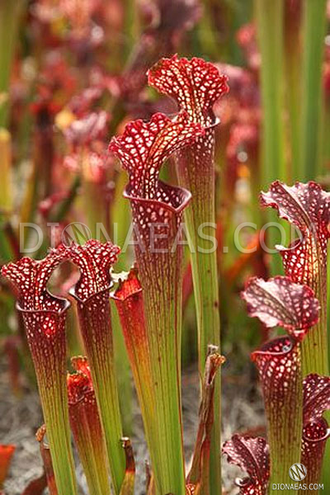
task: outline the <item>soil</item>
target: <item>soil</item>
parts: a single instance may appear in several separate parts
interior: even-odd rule
[[[42,416],[37,392],[26,384],[20,397],[15,396],[9,388],[7,370],[3,369],[0,378],[0,436],[2,444],[16,444],[16,449],[4,488],[6,495],[20,495],[30,481],[40,476],[42,472],[42,467],[38,443],[35,439],[35,434],[38,428],[42,423]],[[230,375],[228,370],[224,367],[222,392],[223,428],[222,441],[229,439],[234,433],[238,432],[257,435],[264,431],[264,418],[262,400],[253,375],[251,366],[248,362],[246,369],[240,371],[239,375]],[[183,401],[184,439],[186,459],[191,459],[198,422],[198,375],[195,367],[184,371],[183,378]],[[137,405],[134,412],[134,433],[132,440],[137,465],[136,484],[136,494],[141,495],[145,493],[145,461],[148,457],[140,414]],[[230,465],[223,458],[223,478],[224,494],[229,495],[236,495],[239,490],[235,487],[234,480],[243,474],[240,470]],[[84,475],[78,457],[76,460],[79,489],[81,495],[87,495],[87,489]]]

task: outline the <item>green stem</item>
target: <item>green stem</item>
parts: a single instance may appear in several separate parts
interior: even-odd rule
[[[255,0],[256,14],[259,44],[262,60],[260,69],[263,116],[263,139],[262,143],[263,165],[262,170],[263,174],[261,178],[263,187],[267,187],[273,180],[280,179],[286,181],[287,177],[287,172],[284,153],[285,145],[284,139],[285,133],[283,117],[283,31],[284,6],[283,0]],[[272,272],[281,273],[281,264],[278,256],[274,256],[272,260]],[[269,235],[269,246],[273,247],[277,242],[275,230],[270,228]]]
[[[328,353],[327,318],[327,265],[323,266],[322,260],[323,256],[316,247],[316,251],[312,251],[310,260],[308,260],[309,266],[316,267],[311,270],[309,278],[306,282],[314,291],[316,296],[320,302],[321,308],[319,321],[308,333],[302,344],[302,362],[303,378],[311,373],[316,373],[322,376],[328,376],[329,372]]]
[[[16,256],[10,242],[6,226],[9,222],[9,218],[12,212],[12,198],[11,175],[11,166],[12,162],[11,155],[11,134],[5,129],[0,127],[0,174],[2,178],[0,184],[0,233],[1,231],[0,240],[0,257],[2,262],[11,260]]]
[[[311,266],[317,266],[316,275],[309,282],[321,304],[321,312],[319,322],[308,333],[302,344],[302,355],[303,377],[311,373],[316,373],[322,376],[329,376],[329,345],[327,325],[328,303],[328,295],[327,290],[328,281],[327,276],[328,268],[322,264],[320,255],[316,254],[317,260],[310,259]],[[327,443],[324,458],[322,477],[322,481],[326,487],[330,485],[330,474],[328,468],[330,460],[330,446],[328,441]],[[325,416],[328,422],[330,419],[330,415],[328,411]]]
[[[2,0],[0,3],[0,65],[1,69],[0,74],[0,97],[3,92],[5,100],[2,104],[0,101],[0,127],[7,127],[8,113],[9,106],[8,99],[9,99],[8,95],[12,63],[18,30],[19,18],[21,8],[24,4],[24,0],[14,0],[10,1]]]
[[[192,153],[185,149],[185,154],[189,154],[190,166],[183,169],[178,162],[177,168],[180,184],[190,190],[192,194],[192,201],[185,213],[185,219],[189,237],[196,312],[198,334],[199,366],[200,377],[203,377],[208,345],[213,344],[220,347],[220,323],[218,278],[216,250],[212,244],[215,234],[215,204],[214,181],[214,169],[207,174],[195,174],[196,168],[192,164],[195,160],[194,147]],[[211,441],[210,470],[210,495],[221,494],[221,466],[220,457],[221,429],[220,402],[221,398],[220,385],[220,370],[215,380],[214,405],[214,420]]]
[[[303,368],[303,375],[304,377],[311,373],[316,373],[322,376],[328,376],[328,345],[326,321],[327,321],[326,312],[321,309],[321,315],[319,323],[310,330],[306,338],[302,344]]]
[[[158,476],[157,470],[161,464],[154,457],[153,440],[153,430],[155,410],[153,384],[151,373],[151,367],[149,347],[145,321],[143,297],[141,285],[137,277],[137,272],[134,267],[130,271],[123,279],[121,277],[117,290],[111,296],[116,305],[119,318],[121,323],[123,336],[125,341],[127,353],[131,367],[144,425],[145,434],[150,452],[154,475]]]
[[[133,430],[133,412],[132,408],[133,402],[133,390],[131,380],[130,365],[116,310],[113,314],[114,344],[115,350],[117,375],[119,378],[119,384],[121,391],[119,399],[121,407],[124,428],[125,434],[130,435]],[[113,220],[113,228],[111,234],[111,239],[113,239],[114,243],[123,248],[116,266],[118,272],[127,270],[132,263],[133,252],[127,251],[126,240],[129,230],[131,220],[130,216],[129,203],[122,197],[126,182],[126,175],[124,171],[119,171],[116,181],[116,187],[114,200],[112,203],[111,217]]]
[[[58,495],[77,495],[77,491],[73,457],[72,453],[69,420],[66,375],[65,315],[69,304],[65,305],[62,312],[48,311],[26,311],[21,308],[27,334],[28,341],[34,364],[37,378],[39,391],[54,471]]]
[[[122,432],[117,383],[114,371],[113,339],[110,314],[109,289],[95,294],[83,302],[72,292],[77,299],[79,323],[89,364],[91,369],[92,380],[104,433],[114,493],[118,495],[123,481],[125,469],[125,459],[124,452],[120,444]]]
[[[82,179],[84,210],[88,227],[93,238],[101,241],[108,240],[107,238],[109,234],[109,217],[108,219],[109,206],[106,193],[105,177],[102,177],[100,181],[96,181],[89,177],[90,175],[91,165],[89,161],[89,156],[86,150],[83,150],[81,154]]]
[[[172,195],[182,198],[180,205],[176,208],[161,201],[129,196],[126,191],[125,196],[130,199],[133,215],[136,241],[135,250],[144,300],[147,331],[154,396],[154,434],[149,446],[152,459],[158,459],[153,467],[155,474],[156,495],[164,495],[170,492],[174,495],[185,495],[185,482],[181,406],[181,334],[182,312],[182,246],[174,244],[178,239],[182,213],[190,198],[188,192],[162,184],[166,191],[170,190]],[[150,234],[142,228],[146,225],[155,225],[155,232],[150,226]],[[169,228],[161,230],[156,225],[165,225]]]
[[[190,241],[192,270],[195,298],[199,344],[199,367],[200,373],[203,373],[207,355],[207,349],[209,344],[219,345],[220,341],[220,325],[218,285],[217,263],[216,250],[212,244],[215,234],[214,195],[210,194],[208,200],[199,202],[198,196],[194,196],[194,191],[191,192],[196,201],[192,201],[190,208],[186,210],[185,217]],[[207,220],[207,225],[203,226]]]
[[[161,295],[154,285],[149,292],[146,302],[146,312],[149,316],[147,325],[152,356],[151,361],[152,374],[154,382],[154,395],[156,407],[155,422],[155,435],[152,448],[157,450],[157,454],[152,457],[159,459],[159,464],[156,469],[157,479],[155,479],[157,495],[168,493],[175,495],[184,495],[184,468],[182,438],[181,400],[180,395],[181,386],[180,371],[181,367],[180,348],[181,333],[177,331],[181,324],[181,309],[180,305],[181,299],[175,296],[176,288],[170,286],[173,282],[167,281],[163,283],[167,288],[167,294],[172,293],[170,300],[165,295]],[[172,304],[176,298],[177,309]],[[159,279],[164,281],[164,277]]]
[[[71,375],[68,379],[69,405],[69,412],[71,427],[78,452],[85,474],[89,491],[89,495],[110,495],[110,487],[106,453],[104,440],[94,391],[88,387],[85,383],[80,384],[81,388],[85,385],[86,389],[79,397],[79,389],[75,392],[78,396],[77,400],[70,400],[70,391],[73,390],[76,383],[79,388],[79,380],[85,380],[84,375]]]
[[[118,175],[116,181],[116,189],[111,214],[113,221],[113,232],[110,233],[114,243],[122,247],[122,251],[115,269],[119,271],[128,270],[133,261],[133,253],[128,250],[127,247],[129,241],[128,236],[130,229],[131,220],[129,206],[127,202],[123,197],[123,194],[127,180],[125,172],[121,170]]]
[[[300,0],[293,2],[285,2],[285,28],[284,35],[285,49],[284,53],[285,61],[286,85],[286,102],[289,114],[289,126],[291,150],[291,169],[290,180],[301,180],[303,175],[301,168],[299,159],[300,147],[300,120],[301,98],[301,47],[300,38],[301,32],[300,28],[301,24],[301,9]]]
[[[114,340],[114,349],[116,373],[118,382],[118,386],[120,390],[119,398],[123,429],[127,435],[132,435],[134,427],[133,416],[133,391],[130,367],[124,340],[121,330],[120,322],[116,311],[112,311],[112,324]]]
[[[47,428],[47,436],[50,448],[58,495],[73,495],[77,494],[77,490],[75,480],[75,471],[71,445],[69,422],[67,406],[66,388],[64,389],[61,376],[61,383],[55,379],[53,381],[53,393],[49,389],[45,390],[39,381],[39,389],[40,397],[43,407],[43,412],[44,418]]]
[[[9,214],[12,210],[12,194],[11,171],[12,164],[11,151],[11,135],[6,129],[0,128],[0,171],[2,179],[0,185],[0,211]]]
[[[284,144],[283,105],[283,63],[282,59],[283,49],[283,0],[256,0],[256,13],[259,44],[261,55],[261,86],[263,113],[263,140],[264,150],[263,185],[266,185],[277,179],[286,179],[286,173],[284,155]]]
[[[304,56],[303,62],[302,83],[302,99],[301,150],[301,162],[304,178],[308,180],[315,178],[320,169],[321,145],[320,132],[322,108],[322,67],[324,47],[324,41],[326,25],[326,0],[304,0],[303,50]]]

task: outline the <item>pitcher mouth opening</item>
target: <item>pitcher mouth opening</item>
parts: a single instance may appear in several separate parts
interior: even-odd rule
[[[212,129],[216,127],[221,123],[221,119],[213,113],[213,110],[212,113],[209,117],[211,121],[211,122],[206,125],[201,124],[202,128],[206,131]],[[173,113],[165,114],[172,120],[173,120],[181,113],[177,112],[171,112]]]
[[[17,310],[21,313],[25,313],[30,314],[34,313],[41,314],[52,314],[61,315],[67,311],[70,307],[71,305],[70,301],[64,298],[57,296],[53,295],[52,293],[48,292],[48,294],[52,297],[54,301],[59,303],[63,305],[57,309],[48,308],[42,309],[37,309],[31,308],[33,309],[24,308],[18,300],[15,305],[15,306]]]
[[[310,443],[316,443],[326,441],[329,437],[330,439],[330,429],[325,419],[321,418],[320,420],[310,421],[306,424],[304,429],[305,431],[306,427],[318,426],[322,428],[322,432],[323,434],[318,437],[314,438],[309,438],[304,432],[303,436],[303,440]]]
[[[257,356],[284,356],[291,352],[294,348],[297,343],[291,336],[282,336],[269,341],[264,344],[261,348],[257,350],[252,353],[252,358],[255,358]],[[274,350],[273,347],[280,342],[284,344],[280,350]],[[282,342],[287,340],[287,343]]]
[[[119,281],[118,287],[110,294],[111,298],[116,301],[123,302],[127,301],[130,298],[136,296],[142,292],[143,290],[139,282],[136,286],[130,287],[128,291],[127,289],[126,292],[123,288],[124,284],[130,285],[129,284],[130,282],[128,278]]]
[[[106,287],[100,290],[95,292],[86,298],[84,299],[81,298],[77,295],[75,287],[71,287],[68,292],[70,296],[71,296],[79,303],[84,305],[93,298],[102,294],[108,291],[110,292],[114,285],[114,284],[113,280]],[[79,283],[79,279],[78,282],[76,283]]]
[[[164,201],[162,198],[145,198],[140,196],[132,195],[130,189],[130,184],[127,185],[123,193],[123,197],[132,201],[141,203],[146,205],[151,204],[159,206],[169,210],[175,214],[178,214],[186,208],[192,198],[192,194],[186,189],[179,186],[173,186],[166,183],[162,181],[157,182],[161,187],[163,191],[167,191],[171,193],[172,198],[174,201],[175,192],[179,193],[176,198],[178,202],[177,206],[174,206],[173,203]]]

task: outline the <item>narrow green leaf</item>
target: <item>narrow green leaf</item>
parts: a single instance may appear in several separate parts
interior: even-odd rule
[[[9,89],[10,79],[12,64],[19,26],[20,14],[22,8],[25,4],[25,0],[13,0],[9,1],[3,0],[0,3],[0,65],[1,69],[0,74],[0,127],[4,126],[7,127],[9,104],[9,97],[8,93]]]
[[[321,141],[322,103],[322,69],[324,49],[325,43],[324,43],[326,24],[326,0],[303,0],[304,13],[303,34],[303,48],[302,83],[302,96],[301,100],[302,104],[301,129],[301,165],[303,173],[303,178],[309,180],[314,179],[316,175],[321,172]]]

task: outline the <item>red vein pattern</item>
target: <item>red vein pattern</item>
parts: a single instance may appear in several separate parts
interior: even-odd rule
[[[314,182],[298,183],[291,187],[277,181],[271,184],[269,192],[261,194],[261,205],[270,206],[278,210],[279,216],[297,227],[300,232],[300,238],[294,240],[288,248],[276,246],[282,257],[286,275],[290,277],[292,281],[307,285],[313,289],[321,304],[320,322],[309,334],[303,345],[303,368],[304,375],[314,372],[324,375],[328,374],[327,335],[327,245],[330,234],[329,228],[330,218],[330,193],[323,191],[320,185]]]
[[[307,423],[304,427],[303,434],[301,462],[307,468],[307,475],[304,481],[307,485],[319,483],[321,476],[323,461],[326,443],[330,435],[330,430],[327,421],[323,418]]]
[[[220,74],[216,66],[199,58],[178,58],[176,54],[171,59],[163,58],[148,71],[148,83],[162,93],[176,100],[180,111],[188,112],[190,122],[199,123],[206,131],[186,150],[178,150],[175,156],[177,174],[180,186],[185,188],[193,194],[190,207],[185,213],[190,242],[194,289],[196,294],[196,310],[198,333],[199,361],[200,374],[202,377],[206,360],[208,343],[220,345],[220,326],[216,251],[207,255],[198,252],[198,248],[209,249],[208,242],[202,240],[199,231],[200,227],[208,223],[204,231],[205,235],[214,236],[214,232],[210,226],[215,223],[215,173],[214,158],[216,121],[213,110],[214,102],[228,92],[227,77]],[[216,487],[221,485],[220,460],[220,401],[218,397],[216,401],[210,475],[210,489],[212,495],[218,493]],[[220,372],[215,387],[215,396],[219,397]]]
[[[299,368],[299,348],[295,342],[289,337],[279,337],[263,345],[260,350],[254,351],[251,356],[259,371],[263,389],[266,409],[269,408],[276,414],[276,410],[283,402],[285,395],[289,390],[289,385],[293,380],[297,381],[296,375]]]
[[[240,495],[266,495],[270,472],[269,449],[265,439],[259,437],[255,438],[238,435],[234,435],[231,439],[224,444],[222,450],[223,454],[226,454],[228,462],[237,465],[244,471],[248,473],[248,477],[240,480],[236,480],[236,484],[240,487]]]
[[[148,81],[149,85],[155,87],[158,91],[171,97],[177,101],[180,109],[187,111],[191,120],[206,127],[210,125],[213,121],[213,117],[210,113],[210,110],[216,101],[224,94],[228,92],[227,80],[227,76],[221,75],[215,65],[200,58],[195,57],[190,60],[175,55],[171,58],[163,58],[152,67],[148,72]]]
[[[17,306],[22,316],[28,343],[35,369],[45,422],[47,427],[48,437],[53,459],[54,469],[59,495],[66,493],[74,494],[76,491],[70,438],[65,374],[66,366],[66,332],[65,328],[67,311],[70,305],[68,301],[54,296],[47,289],[47,284],[53,271],[66,257],[65,251],[61,248],[51,251],[41,262],[26,257],[21,259],[16,263],[10,263],[2,268],[2,274],[9,279],[17,293],[18,301]]]
[[[90,297],[109,288],[111,284],[111,278],[110,269],[116,262],[121,249],[110,242],[103,243],[93,239],[87,241],[84,245],[73,243],[68,246],[60,246],[60,251],[64,250],[67,258],[80,268],[81,274],[79,279],[75,286],[74,293],[75,297],[79,298],[83,303]]]
[[[110,290],[112,283],[110,269],[117,260],[117,256],[120,250],[109,241],[104,243],[92,239],[81,245],[74,243],[65,247],[66,257],[80,268],[80,279],[70,291],[77,303],[79,326],[91,371],[93,384],[98,405],[102,424],[104,431],[113,485],[115,493],[119,493],[124,474],[125,464],[124,453],[120,446],[119,440],[122,436],[122,430],[117,385],[114,368],[114,361],[113,338],[111,321]]]
[[[137,268],[132,268],[125,277],[120,279],[119,284],[115,292],[110,295],[115,302],[119,316],[124,337],[126,347],[140,403],[144,417],[145,429],[148,430],[148,422],[145,417],[147,414],[151,420],[154,404],[151,378],[150,353],[145,319],[142,288],[138,276]]]
[[[270,449],[272,482],[282,482],[283,472],[287,473],[291,465],[297,462],[297,452],[300,448],[302,425],[302,381],[301,366],[300,345],[288,336],[278,338],[263,345],[261,349],[252,353],[252,359],[258,368],[263,394],[268,426],[268,436]]]
[[[18,301],[21,309],[40,311],[44,310],[57,311],[63,309],[63,300],[57,298],[49,293],[47,289],[47,284],[54,270],[67,258],[64,249],[61,248],[55,251],[51,251],[43,260],[35,260],[28,257],[23,257],[15,263],[10,263],[2,267],[2,275],[8,279],[12,284],[17,295]]]
[[[309,182],[305,184],[297,182],[294,186],[289,186],[277,181],[272,184],[268,193],[261,193],[261,206],[270,206],[278,210],[279,216],[298,227],[302,235],[301,240],[295,240],[289,248],[278,247],[283,259],[286,273],[293,281],[308,285],[315,290],[318,283],[318,272],[326,270],[327,242],[330,236],[328,226],[330,222],[330,193],[323,191],[320,185],[314,182]]]
[[[91,373],[87,358],[82,356],[71,357],[71,364],[75,371],[75,373],[67,374],[67,382],[69,402],[70,405],[74,406],[84,399],[85,394],[93,394],[94,390],[92,382]]]
[[[67,379],[70,423],[74,439],[83,468],[86,475],[87,483],[91,494],[96,495],[110,494],[110,488],[108,478],[106,454],[102,427],[98,411],[96,398],[92,383],[90,370],[87,359],[82,357],[72,358],[72,365],[77,373],[68,374]]]
[[[137,268],[133,267],[125,276],[119,280],[118,288],[110,295],[115,302],[119,317],[135,385],[143,419],[145,432],[148,443],[152,437],[152,430],[154,423],[155,406],[151,367],[151,358],[148,340],[144,308],[142,288],[138,276]],[[157,471],[158,464],[153,451],[151,453],[151,462],[155,466]]]
[[[310,374],[304,379],[303,386],[303,415],[304,423],[301,461],[307,469],[307,476],[305,481],[308,485],[312,483],[319,483],[320,479],[326,442],[330,435],[330,430],[327,422],[323,417],[324,412],[330,409],[330,377],[326,377],[315,374]]]
[[[91,372],[89,364],[87,358],[83,356],[76,356],[71,358],[71,365],[74,370],[78,373],[82,373],[88,380],[88,387],[89,389],[93,389],[91,374]],[[79,400],[79,396],[75,399]]]
[[[305,338],[310,328],[318,322],[319,310],[319,302],[314,296],[314,292],[308,287],[292,282],[289,277],[276,277],[267,281],[253,277],[248,283],[246,289],[242,294],[247,303],[247,308],[250,316],[256,316],[268,327],[279,325],[287,329],[289,336],[279,338],[265,344],[260,350],[253,353],[252,358],[255,362],[259,371],[262,387],[268,424],[271,464],[272,482],[281,482],[281,478],[297,460],[301,447],[301,433],[305,420],[302,409],[302,380],[300,342]],[[306,406],[308,411],[310,394],[305,394]],[[303,442],[303,451],[306,451],[306,442]]]
[[[323,417],[324,412],[330,409],[330,377],[322,377],[316,374],[310,374],[303,381],[303,423],[302,452],[301,461],[307,469],[307,475],[303,483],[307,485],[319,483],[326,442],[330,435],[330,430],[326,421]],[[261,495],[267,493],[267,483],[269,479],[269,450],[265,440],[260,438],[251,439],[235,435],[232,439],[224,444],[222,452],[228,456],[228,461],[239,466],[250,474],[250,478],[239,481],[237,485],[241,487],[240,495]],[[255,444],[259,443],[265,449],[254,452],[250,444],[251,440]],[[262,369],[263,376],[272,375],[273,371],[269,372],[269,367]],[[268,385],[269,390],[279,388],[273,382]],[[282,399],[278,396],[277,400],[282,404]],[[285,375],[284,369],[282,365],[282,371]],[[275,352],[281,350],[275,348]],[[285,376],[287,383],[289,378]],[[271,368],[276,369],[276,365]]]
[[[319,302],[314,296],[314,292],[309,287],[294,283],[287,277],[278,276],[266,281],[256,277],[249,279],[245,290],[242,294],[242,298],[247,302],[247,311],[251,317],[258,317],[264,325],[270,328],[278,325],[284,328],[295,338],[299,340],[304,337],[309,328],[316,324],[318,320],[320,307]]]
[[[304,423],[314,420],[321,419],[325,411],[330,409],[330,377],[326,377],[315,374],[310,374],[305,378],[303,383],[304,391],[303,403],[304,411]]]
[[[182,112],[172,120],[163,114],[159,113],[154,114],[149,122],[145,122],[141,120],[133,121],[126,125],[123,135],[112,139],[109,146],[109,150],[117,156],[121,161],[123,168],[128,171],[130,182],[130,195],[137,197],[142,197],[146,199],[159,199],[165,201],[168,199],[158,189],[158,182],[160,169],[165,160],[175,151],[192,143],[203,131],[199,124],[190,123],[187,113]]]
[[[159,433],[170,428],[171,434],[167,431],[165,443],[163,436],[148,445],[151,452],[154,443],[159,444],[150,455],[155,459],[156,454],[163,458],[153,465],[157,490],[163,493],[182,491],[184,484],[184,472],[181,417],[180,368],[182,266],[181,223],[184,208],[188,205],[191,195],[187,190],[169,185],[159,180],[159,172],[164,160],[174,152],[192,143],[203,131],[200,125],[190,122],[187,113],[182,112],[172,120],[161,114],[155,114],[150,122],[136,121],[127,125],[122,136],[112,139],[109,148],[121,161],[129,176],[129,181],[124,194],[131,204],[135,244],[135,252],[144,299],[147,333],[151,359],[152,377],[157,407],[155,431]],[[178,427],[173,432],[173,425]]]

